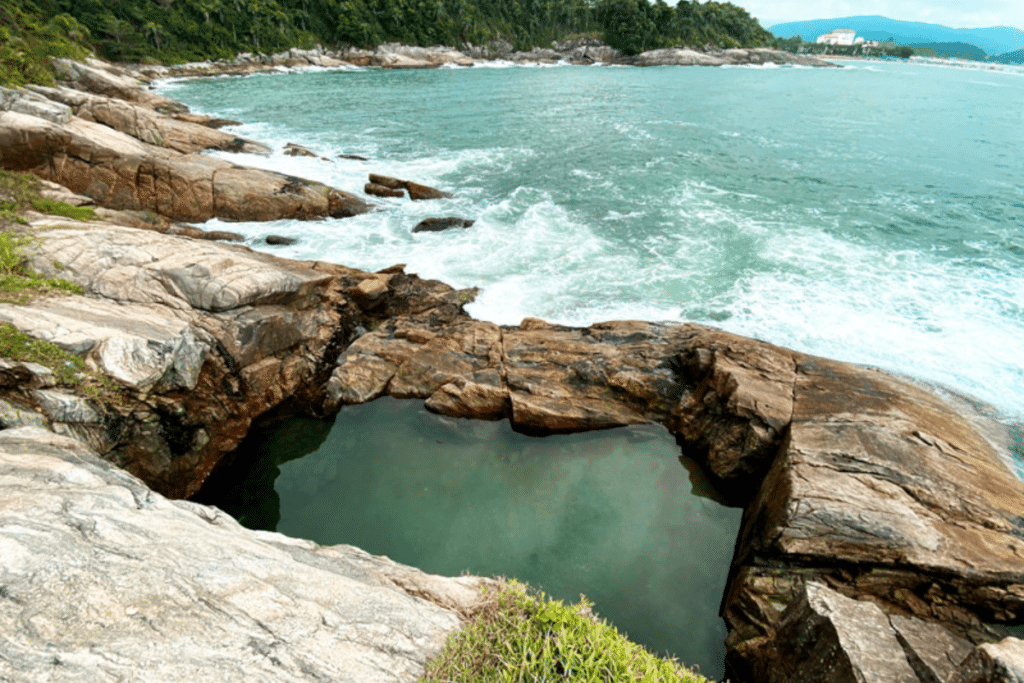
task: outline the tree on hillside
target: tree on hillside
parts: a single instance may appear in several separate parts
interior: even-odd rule
[[[599,0],[595,8],[598,22],[605,28],[605,43],[629,55],[634,55],[655,46],[655,37],[657,33],[657,26],[652,16],[652,9],[647,0]]]

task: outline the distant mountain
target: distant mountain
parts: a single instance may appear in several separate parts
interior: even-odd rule
[[[1022,49],[1000,55],[994,58],[999,62],[1011,64],[1020,64],[1024,63],[1024,49]]]
[[[787,38],[799,35],[805,40],[813,42],[819,36],[830,32],[836,28],[847,28],[857,31],[857,35],[866,39],[883,41],[890,38],[898,44],[907,45],[933,43],[964,43],[978,47],[988,55],[1000,55],[1024,48],[1024,31],[1009,27],[959,29],[933,24],[899,21],[880,16],[858,16],[784,23],[768,27],[770,31],[780,38]]]
[[[955,58],[978,59],[984,60],[987,56],[985,52],[980,48],[971,44],[958,42],[956,43],[912,43],[908,46],[914,48],[916,54],[923,56],[932,56],[946,58]]]

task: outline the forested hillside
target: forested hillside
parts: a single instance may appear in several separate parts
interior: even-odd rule
[[[24,80],[38,67],[39,46],[51,45],[51,53],[72,53],[87,45],[103,58],[115,61],[156,61],[171,63],[211,58],[229,58],[242,51],[274,52],[290,47],[353,45],[367,47],[392,41],[416,45],[481,45],[500,38],[523,50],[578,34],[598,37],[630,54],[653,48],[678,45],[727,47],[771,45],[774,39],[746,11],[729,3],[680,1],[674,8],[659,0],[653,5],[644,0],[479,0],[4,0],[0,8],[0,75],[18,72]]]

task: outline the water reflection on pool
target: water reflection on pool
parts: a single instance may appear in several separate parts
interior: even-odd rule
[[[663,427],[649,426],[539,438],[513,433],[508,423],[455,420],[428,413],[419,401],[380,400],[361,406],[345,407],[333,424],[295,418],[249,440],[245,448],[258,454],[255,467],[232,490],[204,500],[224,507],[249,527],[271,529],[324,544],[348,543],[436,574],[500,575],[519,578],[562,600],[576,600],[582,592],[596,603],[596,611],[638,642],[659,653],[668,652],[712,677],[722,677],[725,629],[718,612],[742,510],[721,505],[695,465],[681,466],[678,446]]]

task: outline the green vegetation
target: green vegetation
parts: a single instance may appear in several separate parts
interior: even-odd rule
[[[21,252],[22,248],[31,243],[32,239],[23,237],[7,232],[0,232],[0,302],[23,304],[40,295],[51,294],[84,294],[82,287],[75,283],[63,279],[46,277],[32,270],[25,265]]]
[[[0,85],[19,86],[29,83],[53,84],[54,79],[48,56],[69,57],[82,60],[88,55],[89,31],[72,16],[62,11],[45,12],[30,0],[5,0],[0,6]]]
[[[743,9],[730,3],[708,2],[702,4],[696,1],[680,0],[675,7],[668,6],[663,0],[658,0],[652,5],[645,0],[598,0],[596,4],[597,20],[603,28],[606,42],[626,54],[634,54],[657,48],[679,46],[710,46],[724,48],[774,46],[775,38]]]
[[[64,202],[44,198],[32,199],[31,206],[38,212],[43,213],[71,218],[80,221],[88,221],[96,219],[95,209],[92,207],[80,207],[71,205]]]
[[[36,363],[49,369],[58,383],[65,387],[74,389],[77,394],[97,401],[125,406],[129,405],[120,387],[110,378],[87,369],[84,360],[80,357],[50,342],[32,338],[9,323],[0,323],[0,357],[7,358],[18,361]]]
[[[21,213],[29,207],[41,212],[83,220],[95,218],[93,208],[79,207],[39,197],[38,179],[28,173],[0,170],[0,302],[24,304],[36,296],[44,294],[85,293],[79,285],[59,278],[48,278],[26,267],[22,251],[24,247],[32,243],[33,239],[12,229],[25,223]]]
[[[671,660],[661,659],[624,637],[613,627],[595,617],[589,609],[593,606],[583,598],[574,606],[533,594],[521,583],[510,581],[498,589],[496,594],[471,620],[465,628],[451,635],[441,655],[430,663],[421,683],[458,683],[572,681],[611,683],[637,681],[654,682],[707,683],[705,679]]]
[[[24,224],[24,220],[20,213],[31,208],[41,213],[66,217],[81,221],[87,221],[96,219],[95,210],[91,207],[77,207],[60,201],[39,197],[39,180],[30,173],[10,171],[0,169],[0,225],[7,221]]]
[[[20,361],[37,363],[50,369],[58,381],[65,386],[74,387],[79,385],[86,371],[83,359],[76,355],[64,350],[52,343],[32,338],[8,323],[0,323],[0,356]]]
[[[82,58],[90,48],[103,58],[115,61],[177,63],[194,60],[232,58],[241,51],[273,52],[292,47],[311,47],[315,44],[372,47],[389,40],[416,45],[480,45],[501,39],[520,49],[550,45],[551,41],[583,36],[604,37],[608,43],[630,54],[646,49],[677,45],[729,47],[771,45],[775,39],[742,9],[729,3],[680,0],[675,8],[660,0],[652,5],[646,0],[381,0],[116,0],[6,0],[0,8],[0,84],[49,83],[53,78],[46,55]]]

